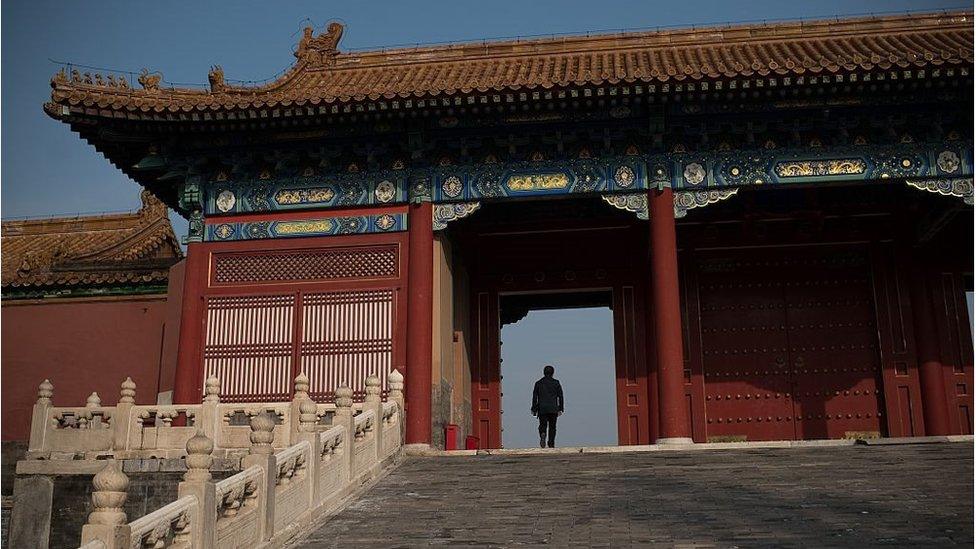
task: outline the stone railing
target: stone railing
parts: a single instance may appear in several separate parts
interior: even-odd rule
[[[33,408],[28,459],[91,459],[111,457],[118,459],[163,458],[177,458],[182,456],[186,442],[199,431],[214,441],[216,457],[233,457],[248,453],[250,432],[249,421],[259,415],[268,415],[273,419],[274,443],[276,448],[285,448],[297,442],[302,412],[299,408],[302,402],[310,401],[308,395],[309,379],[303,373],[295,379],[295,395],[292,401],[267,403],[220,403],[220,381],[213,376],[206,381],[204,401],[200,404],[162,405],[135,405],[136,384],[129,378],[122,382],[119,401],[115,406],[102,406],[100,397],[93,392],[84,407],[61,407],[53,405],[54,386],[47,380],[40,384],[37,401]],[[309,404],[304,421],[328,428],[337,409],[334,403],[314,403],[314,411]],[[363,403],[353,403],[353,410],[363,410]],[[402,383],[402,376],[397,372],[396,376]]]
[[[93,479],[92,511],[82,532],[81,549],[187,548],[191,549],[280,547],[291,541],[366,485],[396,459],[402,446],[403,412],[402,376],[396,370],[389,375],[390,389],[388,401],[382,402],[378,377],[366,378],[366,398],[357,414],[350,387],[338,387],[330,426],[321,425],[321,407],[303,395],[291,411],[298,420],[295,434],[281,428],[265,405],[248,420],[248,453],[241,460],[241,472],[214,483],[210,470],[214,462],[215,442],[200,428],[184,442],[187,471],[178,487],[178,500],[127,524],[124,508],[129,480],[113,458]],[[289,436],[290,444],[281,450],[275,444],[278,433]]]

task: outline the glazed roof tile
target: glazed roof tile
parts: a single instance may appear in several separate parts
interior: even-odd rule
[[[77,286],[99,286],[119,284],[159,283],[168,281],[168,268],[184,256],[168,219],[166,206],[148,192],[142,191],[143,206],[137,212],[118,214],[9,221],[2,222],[2,288],[65,288]]]
[[[419,98],[480,92],[546,89],[555,87],[627,83],[646,83],[777,75],[781,76],[932,67],[973,63],[973,37],[972,12],[963,12],[822,20],[524,40],[516,40],[356,52],[339,52],[337,47],[343,28],[333,23],[327,32],[313,37],[309,28],[295,54],[299,61],[275,81],[260,87],[235,87],[224,84],[222,71],[211,71],[211,90],[158,87],[161,75],[144,74],[146,89],[133,89],[96,77],[96,83],[61,72],[52,81],[52,102],[45,107],[52,116],[61,117],[65,107],[101,108],[100,116],[116,116],[118,112],[148,113],[213,112],[403,98]]]

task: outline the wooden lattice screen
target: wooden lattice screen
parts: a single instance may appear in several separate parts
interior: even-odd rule
[[[384,388],[387,372],[392,368],[394,292],[388,289],[381,290],[338,292],[303,295],[303,321],[300,354],[300,369],[308,375],[311,381],[310,391],[313,397],[330,396],[334,388],[344,383],[357,389],[364,387],[366,376],[378,375]]]
[[[310,394],[317,400],[330,400],[336,387],[344,383],[360,392],[368,375],[378,375],[385,391],[387,373],[393,368],[397,303],[396,280],[399,276],[399,255],[395,245],[247,253],[215,254],[210,282],[215,294],[206,297],[207,310],[203,355],[205,378],[215,374],[221,381],[221,399],[230,402],[288,399],[291,395],[293,380],[299,371],[306,373],[311,382]],[[353,289],[359,280],[369,280],[373,288]],[[375,288],[377,279],[391,279],[390,287]],[[334,288],[341,279],[344,288]]]
[[[229,400],[283,399],[290,396],[294,349],[293,341],[296,295],[271,295],[234,297],[210,296],[207,302],[207,327],[204,351],[205,378],[215,374],[221,382],[223,397]]]

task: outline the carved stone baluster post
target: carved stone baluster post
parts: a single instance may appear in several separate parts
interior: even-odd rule
[[[79,424],[81,428],[97,429],[101,429],[101,415],[93,412],[93,409],[101,408],[101,400],[97,392],[93,392],[87,398],[85,407],[86,409],[79,418]]]
[[[289,407],[289,439],[284,446],[290,446],[297,442],[297,435],[300,430],[300,409],[302,402],[311,400],[308,393],[310,386],[309,378],[303,373],[299,373],[294,382],[294,396]]]
[[[104,544],[106,549],[117,549],[128,548],[131,530],[127,523],[127,518],[124,509],[129,481],[116,460],[109,460],[104,468],[93,477],[92,505],[94,510],[88,517],[88,522],[83,526],[81,544],[83,545],[91,541],[98,540]]]
[[[309,508],[314,509],[321,498],[319,471],[321,464],[320,454],[321,442],[321,434],[317,428],[318,418],[316,404],[309,397],[300,402],[298,420],[299,425],[297,436],[293,439],[296,443],[304,440],[308,441],[311,447],[311,454],[306,465],[308,474],[310,475]]]
[[[272,445],[274,438],[274,422],[267,413],[263,412],[252,417],[250,421],[251,432],[250,436],[251,446],[249,454],[242,459],[242,470],[256,465],[261,467],[264,471],[264,483],[260,486],[257,500],[258,504],[258,516],[262,518],[259,527],[261,540],[268,540],[273,535],[274,519],[274,499],[277,476],[277,464]]]
[[[365,393],[364,410],[373,410],[374,414],[373,432],[373,436],[375,440],[375,461],[379,464],[383,455],[383,406],[381,395],[380,379],[374,375],[369,375],[365,381]]]
[[[389,388],[388,400],[397,402],[397,409],[396,414],[399,418],[400,432],[401,440],[398,442],[403,443],[403,438],[405,426],[405,422],[404,395],[403,391],[404,385],[404,379],[402,374],[398,370],[394,369],[389,374],[387,379]]]
[[[388,380],[389,392],[388,399],[397,402],[400,414],[403,415],[404,392],[403,394],[404,384],[404,379],[402,374],[398,370],[394,369],[388,375],[387,382]]]
[[[42,451],[44,448],[47,429],[52,428],[48,421],[49,409],[54,405],[52,403],[54,386],[47,378],[38,386],[38,399],[33,407],[29,445],[29,451]]]
[[[216,376],[212,375],[205,381],[205,393],[199,415],[195,420],[197,426],[202,429],[205,435],[214,441],[220,440],[218,437],[223,423],[221,415],[218,412],[220,401],[219,395],[220,391],[220,382]]]
[[[111,419],[113,430],[113,448],[116,453],[116,457],[119,457],[118,453],[128,450],[129,428],[133,421],[138,421],[138,418],[132,418],[132,409],[135,403],[136,383],[128,376],[121,384],[120,395],[114,414]]]
[[[354,467],[355,459],[355,425],[352,407],[353,401],[353,390],[344,384],[335,389],[335,398],[336,410],[332,424],[335,426],[343,426],[345,430],[343,444],[345,448],[344,458],[347,460],[344,468],[346,472],[345,480],[349,481],[353,479],[355,471]]]
[[[214,442],[200,428],[195,435],[186,442],[186,450],[187,454],[185,459],[187,470],[178,486],[178,497],[192,495],[197,498],[198,506],[191,514],[190,527],[191,548],[211,549],[215,543],[215,531],[217,507],[215,486],[210,471],[213,461]]]

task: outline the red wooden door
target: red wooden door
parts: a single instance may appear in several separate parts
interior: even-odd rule
[[[945,385],[950,411],[949,419],[952,432],[959,434],[973,434],[973,341],[966,292],[972,290],[972,276],[957,272],[942,272],[934,283],[935,308],[944,372]]]
[[[701,358],[703,367],[706,441],[768,440],[791,439],[795,437],[791,397],[789,346],[783,290],[784,282],[767,260],[755,259],[743,254],[729,254],[703,259],[699,264],[699,286],[701,337]]]
[[[479,448],[501,448],[500,348],[499,344],[500,336],[499,303],[497,291],[481,291],[475,293],[475,301],[473,309],[473,329],[475,336],[475,350],[471,366],[472,422],[475,436],[479,437]]]
[[[650,429],[649,398],[646,353],[644,342],[646,331],[641,311],[637,304],[647,302],[639,297],[633,286],[619,286],[614,289],[613,298],[614,338],[618,436],[618,445],[650,444]]]
[[[819,250],[761,250],[715,254],[701,258],[698,273],[706,440],[759,440],[835,438],[882,432],[881,369],[874,318],[875,312],[866,251],[834,249]]]
[[[791,365],[791,388],[797,439],[848,438],[858,436],[880,436],[884,430],[880,355],[877,346],[877,331],[866,252],[862,250],[845,251],[835,249],[831,251],[792,256],[782,260],[787,323]]]

